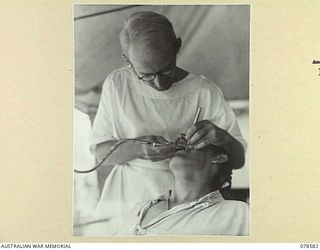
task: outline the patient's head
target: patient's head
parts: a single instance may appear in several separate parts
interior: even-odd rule
[[[223,184],[231,175],[232,170],[231,165],[227,162],[228,157],[224,150],[220,147],[211,145],[199,150],[182,151],[178,151],[171,160],[169,166],[175,177],[176,181],[183,180],[187,181],[196,182],[200,184],[207,183],[214,189],[219,189]]]

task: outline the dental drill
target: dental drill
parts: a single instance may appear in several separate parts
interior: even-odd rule
[[[94,167],[88,170],[80,170],[74,169],[74,172],[83,174],[92,172],[98,169],[110,156],[120,145],[127,142],[144,144],[149,145],[156,147],[173,144],[174,143],[177,150],[177,151],[181,150],[185,150],[188,151],[192,149],[185,137],[185,133],[183,133],[173,142],[168,142],[164,143],[152,142],[139,139],[122,139],[120,140],[111,147],[109,151],[104,158],[99,161]],[[198,120],[200,114],[201,108],[199,107],[194,118],[193,124],[195,124]]]

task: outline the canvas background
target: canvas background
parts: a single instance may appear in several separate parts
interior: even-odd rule
[[[306,242],[319,241],[320,222],[319,217],[320,206],[319,191],[320,174],[318,149],[320,140],[319,125],[320,119],[318,115],[320,82],[319,77],[319,65],[312,65],[313,59],[320,60],[320,50],[317,45],[320,38],[319,27],[319,1],[309,1],[305,3],[298,1],[270,1],[263,3],[259,1],[247,1],[251,6],[250,133],[251,237],[202,237],[82,238],[72,237],[72,156],[73,104],[74,80],[72,6],[72,1],[1,1],[0,18],[1,55],[0,76],[1,95],[0,104],[2,111],[0,126],[1,150],[0,164],[1,168],[0,197],[0,240],[20,242],[46,242],[50,241],[67,242],[257,242]]]

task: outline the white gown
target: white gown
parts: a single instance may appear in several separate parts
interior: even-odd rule
[[[111,139],[130,138],[147,135],[159,135],[170,141],[174,141],[180,134],[185,132],[191,126],[198,107],[202,107],[199,120],[205,119],[226,130],[234,137],[244,144],[239,127],[236,121],[234,113],[225,100],[221,91],[214,83],[203,77],[191,73],[181,81],[174,83],[170,89],[160,92],[146,85],[137,79],[129,66],[112,72],[105,81],[98,110],[93,126],[93,138],[91,147],[93,151],[96,144],[107,141]],[[91,235],[101,235],[116,234],[118,222],[124,212],[132,208],[136,203],[156,197],[172,188],[173,182],[173,176],[168,167],[168,160],[157,162],[152,162],[147,160],[137,159],[125,164],[115,166],[107,178],[103,190],[95,216],[96,220],[110,218],[108,222],[92,226],[93,230],[89,230]]]

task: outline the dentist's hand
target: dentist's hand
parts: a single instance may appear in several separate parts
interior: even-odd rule
[[[189,142],[189,146],[191,146],[195,149],[200,149],[205,147],[208,145],[213,145],[220,146],[229,142],[230,136],[227,131],[224,130],[220,128],[211,122],[207,120],[203,120],[198,122],[193,125],[188,129],[185,137]]]
[[[222,146],[228,155],[228,160],[231,165],[233,169],[239,169],[244,165],[245,161],[244,148],[242,144],[225,130],[220,128],[211,122],[207,120],[203,120],[198,122],[188,129],[185,139],[189,140],[189,148],[199,149],[203,148],[210,144],[218,146]]]
[[[154,146],[145,144],[141,144],[142,152],[142,156],[139,158],[143,159],[150,160],[154,162],[163,160],[169,158],[171,158],[175,153],[177,151],[174,143],[169,143],[166,139],[161,136],[149,135],[151,136],[144,136],[136,138],[142,140],[147,141],[153,143],[158,143],[156,144],[160,146]]]

